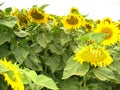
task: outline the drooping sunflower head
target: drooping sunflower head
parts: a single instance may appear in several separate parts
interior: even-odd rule
[[[14,9],[11,13],[11,15],[16,16],[19,14],[19,9],[15,7],[14,8]]]
[[[26,15],[22,14],[18,14],[17,16],[18,20],[17,24],[20,29],[25,28],[23,27],[29,26],[30,23],[28,17]]]
[[[102,23],[107,24],[111,24],[113,22],[111,18],[107,17],[105,18],[103,18],[101,22]]]
[[[99,19],[95,21],[96,24],[100,24],[101,21]]]
[[[0,19],[4,17],[4,13],[1,9],[0,12]]]
[[[87,32],[88,31],[93,31],[94,29],[94,22],[90,22],[86,21],[84,26]]]
[[[13,90],[24,90],[24,86],[20,75],[19,69],[17,65],[13,64],[9,61],[8,62],[5,58],[4,60],[0,60],[0,64],[4,65],[4,67],[9,70],[9,71],[1,74],[5,77],[5,81],[7,81],[7,84],[10,85]]]
[[[116,22],[118,23],[115,23],[119,30],[120,30],[120,22]]]
[[[70,14],[79,14],[79,12],[78,8],[74,7],[73,6],[70,10]]]
[[[101,33],[106,33],[107,35],[103,41],[102,40],[102,45],[112,45],[116,43],[119,39],[119,35],[120,31],[118,29],[115,25],[116,24],[110,23],[112,24],[106,24],[102,23],[98,25],[97,26],[96,30],[95,31],[94,29],[95,33],[99,33],[103,32]]]
[[[81,17],[79,15],[71,14],[65,17],[63,17],[63,19],[61,21],[64,27],[69,30],[74,29],[79,29],[81,27],[82,23],[83,22]]]
[[[109,53],[108,52],[108,51],[103,48],[96,48],[89,46],[84,47],[83,49],[79,50],[75,53],[75,58],[73,59],[81,63],[82,65],[83,62],[87,62],[95,66],[96,67],[97,66],[101,67],[105,67],[109,65],[113,62],[113,60]]]
[[[53,24],[53,26],[57,26],[58,24],[58,23],[54,16],[49,15],[48,18],[48,22]]]
[[[48,15],[44,13],[37,8],[31,8],[28,12],[28,16],[31,22],[38,23],[36,24],[43,23],[47,23],[48,21],[47,16]]]

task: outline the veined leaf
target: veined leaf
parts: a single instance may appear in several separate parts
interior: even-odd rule
[[[50,78],[44,75],[38,75],[37,82],[36,84],[41,86],[44,87],[51,89],[57,90],[56,89],[58,90],[58,87],[57,87],[55,82]]]
[[[101,67],[103,68],[97,68],[93,70],[94,73],[96,77],[103,81],[107,80],[109,80],[107,81],[112,80],[116,81],[116,78],[113,71],[106,67]]]
[[[63,75],[62,79],[64,79],[68,78],[73,75],[76,75],[83,76],[88,72],[89,68],[89,64],[87,63],[80,64],[80,63],[74,60],[73,61],[73,57],[70,57],[64,69]]]

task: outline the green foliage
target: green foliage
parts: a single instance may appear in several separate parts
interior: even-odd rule
[[[68,78],[73,75],[76,75],[83,76],[88,72],[89,68],[89,64],[87,63],[80,64],[80,63],[73,60],[73,57],[70,57],[64,69],[63,75],[62,79],[64,79]]]
[[[103,81],[106,80],[112,80],[116,81],[117,80],[115,76],[113,71],[106,67],[107,68],[98,68],[94,69],[94,73],[96,77]],[[104,73],[103,74],[103,72],[104,72]]]
[[[20,67],[20,71],[17,71],[20,73],[22,80],[24,84],[25,90],[119,90],[118,85],[119,87],[120,81],[120,54],[119,56],[120,51],[120,47],[119,43],[112,46],[110,46],[104,47],[109,50],[111,56],[114,60],[113,61],[109,66],[105,67],[95,67],[89,63],[85,62],[81,63],[74,60],[75,55],[74,55],[76,50],[80,48],[78,47],[83,47],[89,45],[96,47],[102,47],[101,42],[107,37],[107,33],[95,33],[91,31],[87,32],[84,27],[79,28],[81,29],[75,30],[71,30],[67,31],[60,22],[62,18],[60,16],[52,15],[57,22],[58,22],[58,26],[53,25],[54,21],[50,21],[49,20],[47,24],[41,23],[37,24],[33,22],[30,22],[30,25],[24,27],[18,28],[18,19],[20,19],[16,16],[11,16],[12,8],[9,7],[4,10],[0,10],[0,59],[4,58],[5,57],[13,63],[17,63],[15,64]],[[9,86],[8,86],[3,75],[5,72],[9,75],[12,80],[14,80],[14,73],[2,64],[0,62],[0,90],[12,90],[9,84]],[[41,10],[44,12],[45,7],[49,5],[47,4],[43,5],[37,9]],[[24,10],[22,10],[22,14],[24,14]],[[37,6],[36,5],[32,6],[37,8]],[[93,43],[89,42],[93,40]],[[79,12],[75,15],[80,14]],[[93,26],[96,26],[96,22],[95,25]]]

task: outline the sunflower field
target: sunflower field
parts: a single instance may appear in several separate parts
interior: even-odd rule
[[[22,9],[14,8],[9,7],[3,10],[0,10],[0,90],[120,90],[120,31],[120,21],[113,21],[110,17],[106,17],[101,20],[100,19],[96,20],[91,19],[87,18],[87,15],[83,15],[76,7],[71,7],[70,11],[69,11],[68,15],[62,16],[58,16],[53,14],[49,14],[45,12],[45,8],[49,5],[45,4],[41,6],[34,5],[30,8],[26,9]]]

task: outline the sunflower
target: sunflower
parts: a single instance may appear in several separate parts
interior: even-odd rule
[[[30,23],[28,17],[24,14],[18,14],[17,16],[18,20],[17,24],[20,29],[24,27],[29,26]]]
[[[103,18],[101,22],[105,24],[111,24],[113,22],[111,18],[107,17],[105,18]]]
[[[5,81],[7,81],[8,85],[10,85],[13,90],[24,90],[24,86],[22,81],[21,78],[19,71],[19,67],[18,69],[17,65],[14,64],[14,66],[9,60],[8,63],[6,59],[3,60],[5,61],[1,60],[0,59],[0,64],[4,65],[5,68],[9,70],[11,71],[9,71],[1,74],[5,77]]]
[[[70,10],[70,14],[79,14],[79,12],[78,8],[74,7],[73,6]]]
[[[91,22],[86,21],[84,26],[87,32],[88,31],[93,31],[94,29],[94,24],[95,23]]]
[[[112,45],[116,43],[119,39],[119,31],[117,27],[116,27],[114,23],[107,24],[101,23],[98,25],[97,26],[97,27],[95,31],[93,32],[97,33],[101,33],[100,32],[108,34],[107,35],[103,41],[102,40],[102,45]]]
[[[49,15],[48,18],[48,22],[53,24],[53,26],[57,26],[58,24],[58,23],[54,16]]]
[[[83,21],[83,17],[80,17],[80,15],[72,14],[69,15],[65,17],[63,17],[63,19],[61,21],[64,27],[69,30],[74,29],[79,29],[82,25]]]
[[[12,12],[11,13],[12,16],[17,16],[19,12],[19,8],[18,10],[16,7],[14,7],[14,11]]]
[[[31,22],[34,22],[38,24],[41,23],[47,23],[48,21],[47,17],[48,19],[48,15],[38,10],[38,8],[31,8],[28,12],[28,16]]]
[[[113,61],[112,57],[111,57],[107,51],[103,48],[95,48],[91,46],[87,46],[83,48],[84,49],[79,50],[75,53],[75,57],[74,60],[79,61],[82,65],[83,62],[87,62],[95,66],[96,67],[97,66],[101,67],[105,67],[111,64]]]

